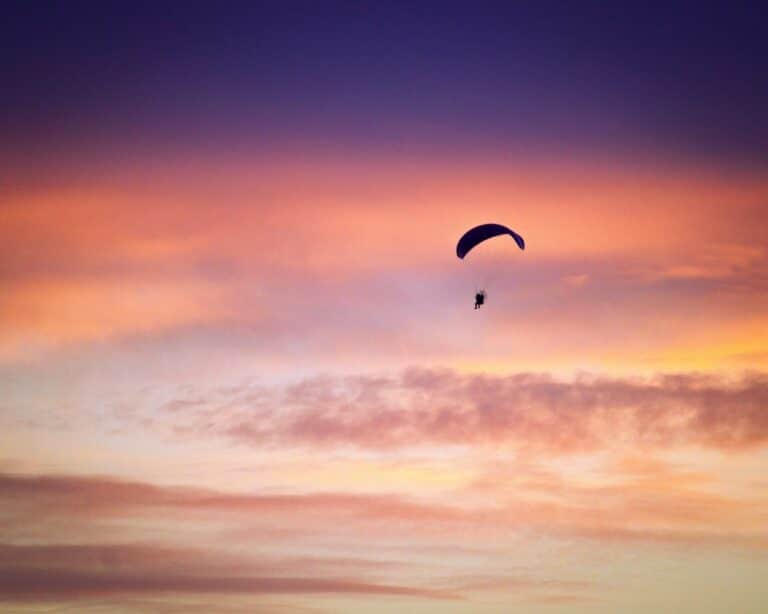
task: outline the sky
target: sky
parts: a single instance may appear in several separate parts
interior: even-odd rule
[[[451,613],[765,612],[768,599],[768,205],[768,44],[758,3],[289,2],[165,3],[9,2],[0,25],[0,612],[377,612]],[[502,222],[526,237],[526,251],[500,236],[458,260],[455,243],[469,226]],[[483,309],[471,308],[478,288],[489,293]]]

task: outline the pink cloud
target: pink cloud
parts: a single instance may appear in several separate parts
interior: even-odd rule
[[[5,527],[8,535],[27,536],[27,527],[51,525],[54,532],[71,521],[88,521],[92,533],[100,522],[113,522],[120,519],[184,519],[186,523],[215,518],[230,537],[265,544],[299,543],[311,536],[330,535],[343,528],[343,534],[370,538],[372,527],[378,535],[449,539],[469,529],[479,545],[493,543],[499,531],[533,530],[550,535],[596,539],[765,548],[768,544],[760,511],[765,502],[760,499],[741,499],[703,490],[691,484],[676,484],[663,477],[668,471],[660,469],[661,479],[638,481],[631,476],[607,486],[581,486],[541,475],[532,483],[511,487],[498,472],[472,486],[476,494],[486,494],[483,504],[465,502],[465,492],[456,492],[450,504],[393,495],[350,495],[330,493],[266,495],[260,494],[229,494],[209,490],[153,486],[142,482],[126,482],[109,478],[0,476],[0,507],[9,512]],[[306,558],[269,562],[270,569],[317,569],[317,560]],[[326,564],[341,571],[352,565],[362,570],[369,567],[361,560],[353,561],[327,559]],[[159,549],[152,554],[155,560],[173,560],[174,553]],[[223,558],[218,564],[237,565],[239,561]],[[130,560],[131,550],[125,550],[122,560]],[[137,549],[138,557],[146,551]]]
[[[590,598],[598,586],[576,574],[558,577],[508,573],[505,545],[527,536],[546,536],[565,543],[658,545],[666,547],[766,552],[768,544],[761,498],[741,499],[700,489],[701,482],[674,481],[675,469],[665,463],[627,459],[616,464],[615,470],[623,479],[604,486],[580,485],[520,467],[521,479],[530,473],[536,484],[507,484],[503,466],[475,486],[473,504],[457,491],[446,504],[404,497],[322,493],[273,495],[224,493],[211,490],[159,486],[104,477],[0,475],[0,509],[6,543],[0,545],[0,600],[8,603],[108,599],[118,602],[177,594],[201,596],[334,595],[398,596],[431,599],[470,599],[475,593],[502,592],[509,598],[533,602],[566,595],[578,600]],[[161,540],[146,528],[162,527]],[[190,547],[189,536],[195,536],[198,546]],[[475,564],[483,559],[482,572]]]
[[[509,376],[467,375],[448,370],[410,369],[397,376],[317,377],[280,389],[234,393],[223,402],[213,394],[206,407],[200,399],[171,401],[169,411],[186,403],[190,411],[175,425],[180,432],[195,433],[195,415],[203,416],[207,436],[213,431],[242,443],[317,446],[325,445],[381,449],[438,444],[471,446],[513,443],[523,448],[566,453],[601,449],[615,444],[656,447],[695,446],[733,451],[759,447],[768,443],[768,376],[754,372],[734,381],[703,374],[666,375],[648,379],[628,379],[584,376],[562,381],[546,375],[523,373]]]
[[[326,556],[282,557],[233,555],[220,550],[183,548],[164,545],[130,544],[98,544],[18,545],[0,544],[0,601],[34,601],[88,599],[93,597],[151,595],[175,593],[196,594],[244,594],[257,595],[280,594],[344,594],[391,595],[438,599],[460,599],[459,595],[452,589],[401,585],[371,580],[377,570],[386,569],[389,563],[372,559]]]
[[[107,573],[88,573],[60,570],[53,571],[49,570],[18,571],[5,569],[0,577],[0,597],[12,600],[28,599],[35,601],[84,598],[96,596],[171,593],[210,594],[320,594],[324,593],[343,594],[395,595],[439,599],[458,599],[458,595],[441,591],[400,586],[383,585],[345,580],[332,580],[308,578],[254,577],[189,577],[172,574],[142,574],[118,575]]]

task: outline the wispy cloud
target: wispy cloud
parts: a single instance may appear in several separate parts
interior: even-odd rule
[[[297,597],[310,594],[395,596],[442,600],[471,599],[485,593],[504,594],[506,598],[535,603],[552,599],[578,602],[601,597],[601,583],[576,572],[544,576],[532,569],[510,570],[509,553],[543,538],[560,544],[627,545],[653,547],[765,552],[768,547],[764,518],[765,501],[730,497],[698,488],[696,484],[670,486],[668,465],[631,459],[615,467],[625,478],[611,485],[588,485],[547,478],[546,473],[531,474],[536,483],[517,487],[506,482],[502,469],[472,487],[474,497],[458,491],[446,502],[419,500],[406,496],[327,493],[285,494],[246,494],[128,482],[107,477],[0,475],[0,505],[6,542],[0,546],[0,601],[18,602],[153,598],[168,595],[284,595]]]
[[[604,485],[586,486],[555,479],[535,481],[532,485],[507,484],[501,471],[470,487],[476,493],[492,494],[481,503],[460,490],[447,502],[419,500],[409,496],[326,493],[288,494],[232,494],[209,490],[155,486],[148,483],[72,476],[0,476],[0,505],[10,513],[5,524],[8,535],[26,536],[30,526],[50,526],[59,531],[53,520],[70,521],[113,522],[122,518],[164,520],[172,523],[179,518],[215,518],[233,539],[253,538],[264,544],[290,543],[313,535],[335,535],[342,526],[344,533],[365,536],[374,526],[382,536],[409,538],[446,537],[471,528],[476,543],[489,546],[499,531],[534,531],[555,536],[590,539],[765,548],[768,544],[761,498],[742,499],[692,487],[671,489],[668,485],[627,479]],[[342,570],[349,562],[329,559],[327,564]],[[315,560],[304,558],[300,565],[316,569]],[[284,567],[272,561],[273,570]],[[358,569],[368,568],[360,559]],[[281,518],[276,527],[274,517]]]
[[[95,573],[42,569],[22,571],[4,568],[0,582],[0,597],[11,600],[26,599],[37,601],[84,598],[96,596],[176,593],[201,594],[213,593],[222,594],[252,594],[256,595],[275,594],[348,594],[393,595],[439,599],[459,599],[457,595],[442,591],[409,587],[365,583],[348,580],[331,580],[310,578],[254,577],[225,576],[221,577],[201,576],[190,577],[171,573],[147,573],[135,572],[131,574]]]
[[[562,453],[597,450],[615,445],[663,447],[696,446],[725,450],[743,450],[768,444],[768,376],[754,372],[734,381],[702,373],[667,375],[647,379],[582,376],[567,381],[546,375],[525,373],[506,376],[468,375],[449,370],[409,369],[397,376],[315,377],[281,389],[241,390],[223,401],[213,394],[205,404],[200,398],[172,400],[165,408],[179,418],[174,427],[179,433],[214,432],[243,443],[355,447],[377,449],[446,444],[461,446],[495,445],[509,443],[529,449],[542,449]],[[186,407],[185,416],[178,415],[179,407]]]

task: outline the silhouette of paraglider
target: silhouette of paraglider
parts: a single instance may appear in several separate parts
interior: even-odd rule
[[[459,259],[464,259],[466,255],[478,245],[483,242],[494,237],[504,235],[508,235],[512,237],[517,245],[521,250],[525,250],[525,242],[522,236],[506,226],[494,223],[488,223],[473,227],[466,232],[459,240],[456,246],[456,254]],[[485,291],[482,289],[476,291],[474,308],[478,309],[484,305],[486,297]]]

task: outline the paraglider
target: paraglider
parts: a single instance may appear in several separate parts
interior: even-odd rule
[[[491,238],[503,235],[510,235],[521,250],[525,250],[525,242],[522,236],[506,226],[494,223],[488,223],[474,227],[469,230],[461,237],[456,246],[456,254],[459,259],[464,259],[471,250],[481,243]],[[482,307],[485,302],[486,294],[483,289],[476,291],[475,298],[475,309]]]

